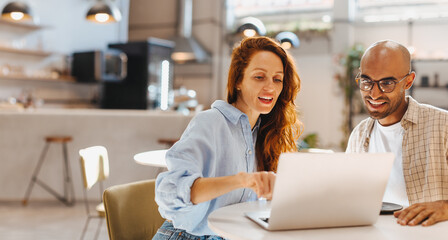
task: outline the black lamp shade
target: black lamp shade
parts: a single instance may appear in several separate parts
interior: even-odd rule
[[[32,17],[30,9],[27,4],[20,2],[10,2],[3,8],[2,13],[2,18],[4,19],[18,21],[28,20],[32,20]]]
[[[98,2],[90,8],[88,12],[87,11],[86,19],[90,21],[100,23],[104,23],[117,22],[121,20],[121,14],[119,10],[115,7],[111,7],[106,3],[102,1]]]

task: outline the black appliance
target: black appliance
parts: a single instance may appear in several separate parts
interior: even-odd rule
[[[150,38],[146,41],[113,44],[109,44],[109,48],[121,50],[127,55],[128,61],[126,78],[120,82],[103,82],[100,100],[100,107],[108,109],[149,109],[162,108],[166,107],[166,102],[173,87],[173,63],[171,56],[174,47],[174,43],[170,41],[154,38]]]
[[[126,77],[127,73],[127,58],[126,54],[121,51],[114,49],[110,49],[103,51],[97,50],[93,51],[77,52],[73,53],[71,65],[71,75],[75,77],[78,82],[88,83],[89,82],[112,81],[121,81]]]

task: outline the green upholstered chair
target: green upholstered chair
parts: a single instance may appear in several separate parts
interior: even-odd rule
[[[158,211],[158,207],[154,199],[155,195],[155,180],[153,179],[108,187],[104,192],[103,199],[106,212],[106,217],[108,232],[110,240],[125,240],[138,239],[140,240],[151,239],[165,220],[160,215]]]

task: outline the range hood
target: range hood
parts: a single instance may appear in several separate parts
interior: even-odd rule
[[[209,55],[204,49],[192,36],[192,0],[178,0],[179,17],[178,30],[178,34],[173,40],[175,43],[175,47],[171,56],[173,60],[179,63],[190,62],[190,61],[203,62],[209,59]]]

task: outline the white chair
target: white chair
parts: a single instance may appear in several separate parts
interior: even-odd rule
[[[103,181],[107,179],[109,175],[109,163],[107,151],[105,147],[101,146],[94,146],[88,148],[82,149],[79,151],[83,183],[84,201],[87,213],[87,220],[84,227],[81,237],[83,239],[90,221],[93,218],[99,218],[99,223],[95,235],[95,239],[97,239],[100,232],[100,228],[105,217],[105,212],[104,205],[102,201],[103,187]],[[96,206],[96,213],[92,213],[90,209],[89,202],[87,196],[87,191],[91,189],[96,183],[99,183],[99,202],[102,202]]]

